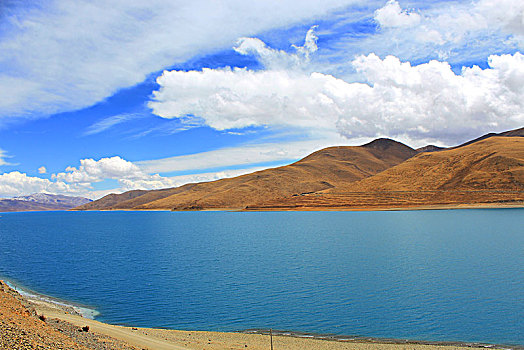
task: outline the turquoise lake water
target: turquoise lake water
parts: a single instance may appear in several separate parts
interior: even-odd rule
[[[194,330],[233,331],[260,328],[360,336],[426,340],[467,341],[524,345],[524,209],[364,212],[62,212],[0,213],[0,276],[31,290],[94,308],[100,313],[96,319],[114,324]]]

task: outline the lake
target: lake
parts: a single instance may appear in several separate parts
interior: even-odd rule
[[[97,309],[99,320],[115,324],[193,330],[233,331],[260,328],[373,337],[445,341],[471,341],[505,344],[524,345],[524,209],[470,210],[351,212],[62,212],[0,213],[0,275],[25,288]]]

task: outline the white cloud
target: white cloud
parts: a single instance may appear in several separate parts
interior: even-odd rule
[[[85,1],[60,0],[30,7],[24,1],[13,5],[0,24],[0,95],[0,113],[3,117],[2,123],[17,117],[35,117],[39,115],[77,109],[94,104],[113,94],[119,89],[132,86],[143,81],[151,73],[196,55],[230,45],[239,37],[327,15],[331,11],[359,0],[300,1],[288,0],[252,1],[235,0],[219,1],[204,0],[186,1],[140,1],[120,0],[111,2],[110,6],[103,0]]]
[[[88,127],[84,134],[85,135],[91,135],[99,133],[109,129],[116,125],[120,124],[133,119],[140,118],[141,115],[129,113],[123,113],[125,114],[120,114],[108,117],[101,120],[95,123]]]
[[[309,62],[310,56],[312,54],[318,50],[317,42],[318,38],[315,31],[318,26],[312,26],[307,32],[303,46],[291,45],[296,50],[296,54],[291,54],[283,50],[279,50],[268,47],[264,42],[257,38],[240,38],[237,42],[237,46],[233,48],[237,52],[243,55],[253,55],[263,64],[266,69],[298,69],[306,67]]]
[[[503,28],[507,32],[521,37],[521,41],[524,36],[524,3],[520,0],[481,0],[476,5],[478,13],[491,25],[497,25]]]
[[[141,180],[129,180],[125,179],[120,182],[121,186],[120,191],[126,191],[134,189],[160,189],[170,187],[176,187],[184,185],[184,184],[213,181],[217,180],[246,174],[265,169],[261,167],[251,167],[251,168],[228,170],[195,174],[184,175],[169,177],[158,177],[157,179]]]
[[[42,166],[38,168],[38,172],[39,174],[43,174],[47,173],[47,170],[45,166]]]
[[[10,197],[42,192],[82,196],[95,199],[110,193],[119,193],[130,190],[139,189],[149,190],[175,187],[190,183],[216,180],[245,174],[264,169],[264,167],[252,167],[254,163],[270,162],[282,160],[291,160],[303,157],[318,149],[335,144],[340,144],[335,136],[331,141],[326,139],[283,143],[270,143],[229,148],[196,154],[134,163],[117,156],[98,159],[82,159],[78,167],[68,166],[65,171],[51,175],[51,180],[32,176],[16,171],[0,175],[0,196]],[[118,188],[106,190],[95,190],[93,184],[109,179],[117,180],[119,184]],[[160,176],[159,172],[173,172],[176,171],[191,171],[195,173],[170,177]],[[198,170],[236,166],[244,166],[240,169],[230,169],[199,173]],[[40,167],[38,172],[44,174],[45,167]]]
[[[98,182],[107,179],[141,179],[149,176],[133,163],[123,159],[117,155],[113,157],[99,159],[101,160],[87,159],[80,160],[81,165],[78,168],[74,167],[67,167],[65,172],[58,173],[52,175],[52,179],[60,181],[64,181],[70,183],[87,183]]]
[[[306,156],[315,151],[330,146],[344,144],[346,142],[341,138],[334,135],[329,138],[277,143],[266,143],[226,148],[194,154],[173,157],[155,160],[142,161],[136,163],[140,168],[149,173],[163,173],[179,171],[189,171],[247,165],[261,163],[295,160]]]
[[[422,14],[407,11],[402,9],[396,0],[389,0],[386,5],[375,12],[375,20],[382,28],[383,32],[371,38],[370,42],[382,43],[389,52],[389,54],[400,53],[408,55],[410,50],[417,52],[421,50],[428,56],[437,47],[448,55],[454,51],[463,56],[467,54],[480,54],[473,51],[465,53],[469,50],[475,50],[475,46],[487,49],[516,46],[522,49],[524,44],[524,3],[520,0],[481,0],[470,3],[442,3],[429,8]]]
[[[12,171],[14,172],[0,174],[0,197],[9,197],[32,194],[34,193],[45,192],[57,194],[74,194],[86,192],[87,188],[81,185],[73,185],[67,184],[61,181],[51,181],[47,179],[43,179],[38,177],[32,177],[18,171]]]
[[[1,149],[0,150],[0,166],[7,165],[11,165],[4,159],[8,157],[7,154],[7,152]]]
[[[402,10],[399,4],[396,0],[389,0],[385,6],[375,11],[374,19],[379,23],[381,27],[412,27],[420,23],[421,17],[420,15],[414,12],[410,12],[406,10]]]
[[[524,52],[524,1],[517,0],[438,1],[434,2],[412,1],[407,2],[403,1],[396,2],[383,0],[380,5],[372,4],[373,9],[366,9],[362,12],[357,12],[361,16],[354,17],[350,9],[343,15],[350,19],[348,23],[341,19],[327,29],[328,40],[324,40],[315,56],[315,71],[336,76],[347,81],[357,80],[351,62],[356,56],[374,53],[381,58],[391,55],[406,61],[421,63],[435,59],[449,62],[452,66],[469,65],[475,62],[484,63],[489,55],[496,54],[513,53],[517,51]],[[346,28],[350,25],[358,28],[362,25],[368,23],[370,13],[377,26],[376,31],[356,33]]]
[[[522,126],[524,122],[524,56],[519,52],[514,55],[489,56],[489,68],[483,70],[479,67],[463,68],[462,73],[457,76],[446,62],[431,61],[417,66],[411,66],[409,62],[403,63],[397,58],[390,56],[382,60],[375,55],[361,56],[353,62],[354,67],[365,76],[371,86],[361,86],[353,92],[348,89],[350,105],[346,110],[346,115],[340,118],[337,125],[340,132],[347,136],[369,136],[381,132],[387,135],[407,135],[414,139],[421,138],[431,138],[448,144],[462,141],[464,137],[474,137],[489,131],[500,131]]]
[[[155,174],[149,174],[140,169],[137,165],[118,156],[103,158],[98,160],[90,159],[81,159],[79,168],[73,167],[67,167],[64,172],[53,174],[51,178],[57,182],[62,182],[70,184],[75,184],[91,188],[93,183],[100,182],[109,179],[117,180],[123,189],[154,189],[172,187],[177,184],[168,178]]]
[[[332,105],[332,99],[326,94],[336,94],[337,86],[342,82],[331,76],[315,73],[308,75],[283,70],[275,71],[254,71],[238,68],[224,68],[222,69],[204,69],[200,71],[167,71],[156,80],[161,87],[159,91],[154,92],[154,101],[149,104],[155,114],[165,118],[186,118],[193,115],[203,119],[206,124],[218,130],[264,125],[299,126],[306,128],[324,128],[331,129],[336,121],[336,115],[329,116],[324,112]]]
[[[352,63],[353,67],[368,83],[350,83],[327,74],[302,72],[294,70],[275,70],[251,71],[244,69],[204,69],[200,71],[167,71],[157,80],[161,89],[154,93],[154,100],[149,104],[154,113],[165,118],[185,118],[194,115],[208,125],[219,130],[265,125],[275,127],[305,128],[328,131],[336,130],[346,137],[402,136],[414,140],[422,139],[439,141],[446,144],[452,144],[488,131],[510,129],[524,125],[524,56],[518,53],[512,55],[492,55],[489,59],[489,68],[483,70],[478,67],[464,68],[461,74],[455,74],[448,63],[435,61],[415,66],[391,56],[381,59],[373,54],[357,57]]]

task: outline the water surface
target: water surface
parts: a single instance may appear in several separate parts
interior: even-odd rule
[[[163,327],[176,329],[230,331],[252,328],[271,328],[310,332],[426,340],[469,341],[524,345],[524,209],[367,212],[49,212],[0,214],[0,275],[35,291],[96,308],[101,321],[147,327]]]

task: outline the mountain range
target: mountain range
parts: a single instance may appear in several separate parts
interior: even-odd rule
[[[66,210],[91,202],[91,200],[83,197],[75,197],[60,195],[56,195],[44,193],[37,193],[31,195],[15,197],[8,199],[0,199],[0,212],[32,211],[59,210]]]
[[[445,148],[430,145],[417,150],[394,140],[382,138],[361,146],[345,146],[324,148],[290,165],[260,171],[245,175],[209,182],[187,184],[180,187],[149,191],[138,190],[108,195],[98,200],[79,206],[76,210],[113,210],[117,209],[138,210],[207,210],[211,209],[252,210],[379,209],[404,208],[430,206],[452,206],[485,204],[498,205],[503,204],[524,205],[524,128],[497,134],[491,133],[455,147]]]

